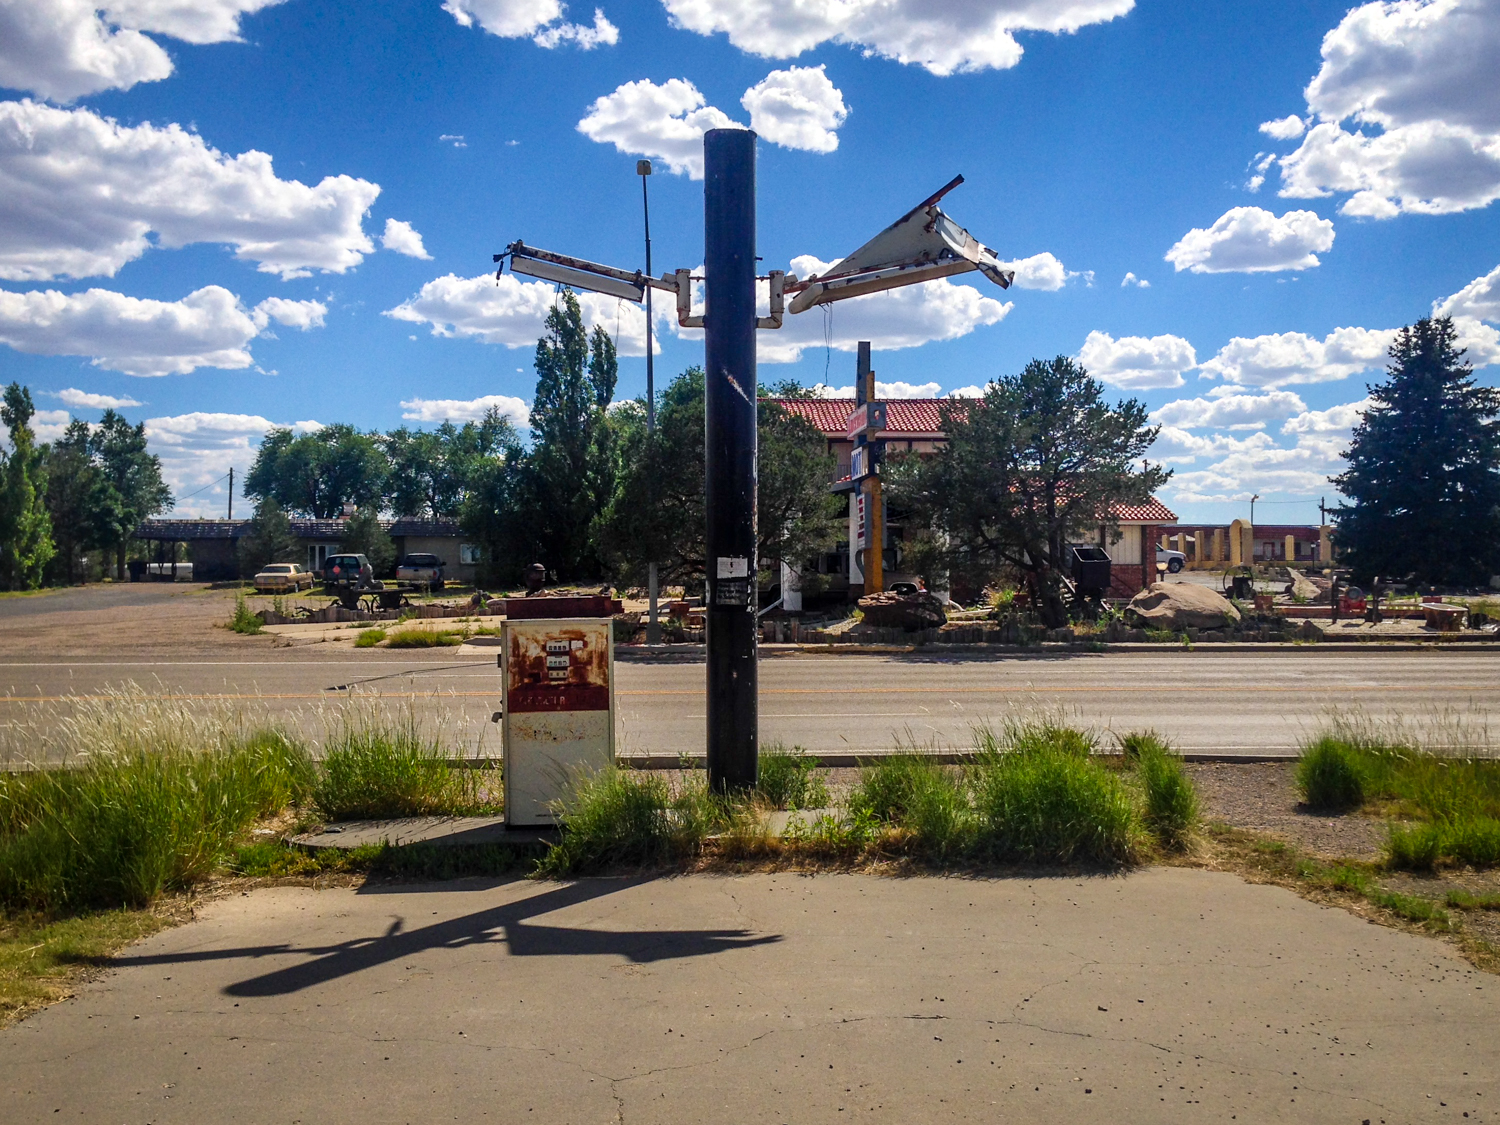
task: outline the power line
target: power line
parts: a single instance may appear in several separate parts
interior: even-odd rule
[[[180,496],[174,498],[174,509],[178,501],[184,500],[193,497],[210,488],[228,479],[231,474],[226,474],[190,493]]]

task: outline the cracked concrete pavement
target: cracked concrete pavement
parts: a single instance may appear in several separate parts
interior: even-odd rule
[[[1475,970],[1441,942],[1374,926],[1348,913],[1216,872],[1156,867],[1122,877],[906,878],[787,874],[548,883],[463,881],[421,887],[269,888],[207,904],[197,921],[134,946],[75,998],[0,1033],[0,1083],[8,1125],[45,1121],[208,1122],[590,1122],[1107,1121],[1480,1122],[1500,1119],[1500,979]]]

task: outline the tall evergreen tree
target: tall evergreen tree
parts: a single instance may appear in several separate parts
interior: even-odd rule
[[[160,459],[148,452],[144,422],[133,425],[112,409],[107,409],[90,437],[89,449],[101,471],[105,487],[99,510],[101,544],[115,550],[117,578],[124,578],[126,548],[130,538],[142,521],[172,507],[171,491],[162,479]]]
[[[389,534],[379,522],[378,511],[372,505],[359,508],[349,520],[340,539],[341,551],[366,555],[376,578],[386,577],[395,560],[395,545]]]
[[[35,589],[40,583],[45,569],[55,550],[51,534],[51,525],[45,502],[44,451],[37,447],[30,421],[36,411],[29,390],[14,382],[5,389],[0,410],[0,420],[9,430],[10,450],[0,452],[0,576],[10,589]]]
[[[565,580],[596,577],[602,568],[591,541],[590,526],[613,493],[617,448],[608,413],[617,380],[617,357],[612,339],[597,326],[590,337],[584,330],[579,302],[571,291],[564,288],[561,301],[548,312],[544,336],[538,341],[535,363],[538,378],[530,422],[534,442],[518,481],[513,548],[534,557],[520,561],[520,565],[539,560]]]
[[[1500,391],[1478,386],[1457,342],[1451,317],[1423,319],[1401,331],[1391,349],[1387,381],[1368,389],[1372,403],[1353,432],[1346,471],[1333,481],[1349,502],[1337,509],[1336,549],[1363,582],[1378,576],[1444,585],[1482,584],[1500,568]]]

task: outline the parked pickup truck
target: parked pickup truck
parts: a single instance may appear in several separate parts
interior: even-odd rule
[[[396,576],[398,582],[408,582],[425,587],[432,591],[441,591],[445,583],[445,561],[432,554],[415,553],[404,556],[397,567]]]
[[[276,593],[294,593],[305,588],[310,589],[314,583],[314,574],[299,564],[291,563],[270,563],[254,575],[253,584],[256,591]]]
[[[1175,574],[1181,571],[1186,564],[1187,559],[1185,553],[1158,547],[1156,551],[1156,560],[1158,564],[1166,564],[1169,573]]]

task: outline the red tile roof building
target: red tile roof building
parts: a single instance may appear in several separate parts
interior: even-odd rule
[[[1104,546],[1115,564],[1112,573],[1117,593],[1128,596],[1153,577],[1149,552],[1143,551],[1143,543],[1154,543],[1162,525],[1175,525],[1178,517],[1157,498],[1140,505],[1113,504],[1111,513],[1120,526],[1121,538]],[[942,423],[943,409],[960,418],[968,411],[967,399],[885,399],[887,428],[881,435],[887,447],[920,453],[932,453],[948,439]],[[847,422],[854,408],[853,398],[824,398],[816,399],[777,399],[781,406],[817,427],[838,459],[838,479],[848,479],[853,442],[847,435]],[[846,568],[853,592],[862,590],[863,577],[853,559],[840,564]],[[850,498],[851,539],[855,536],[855,497]]]

